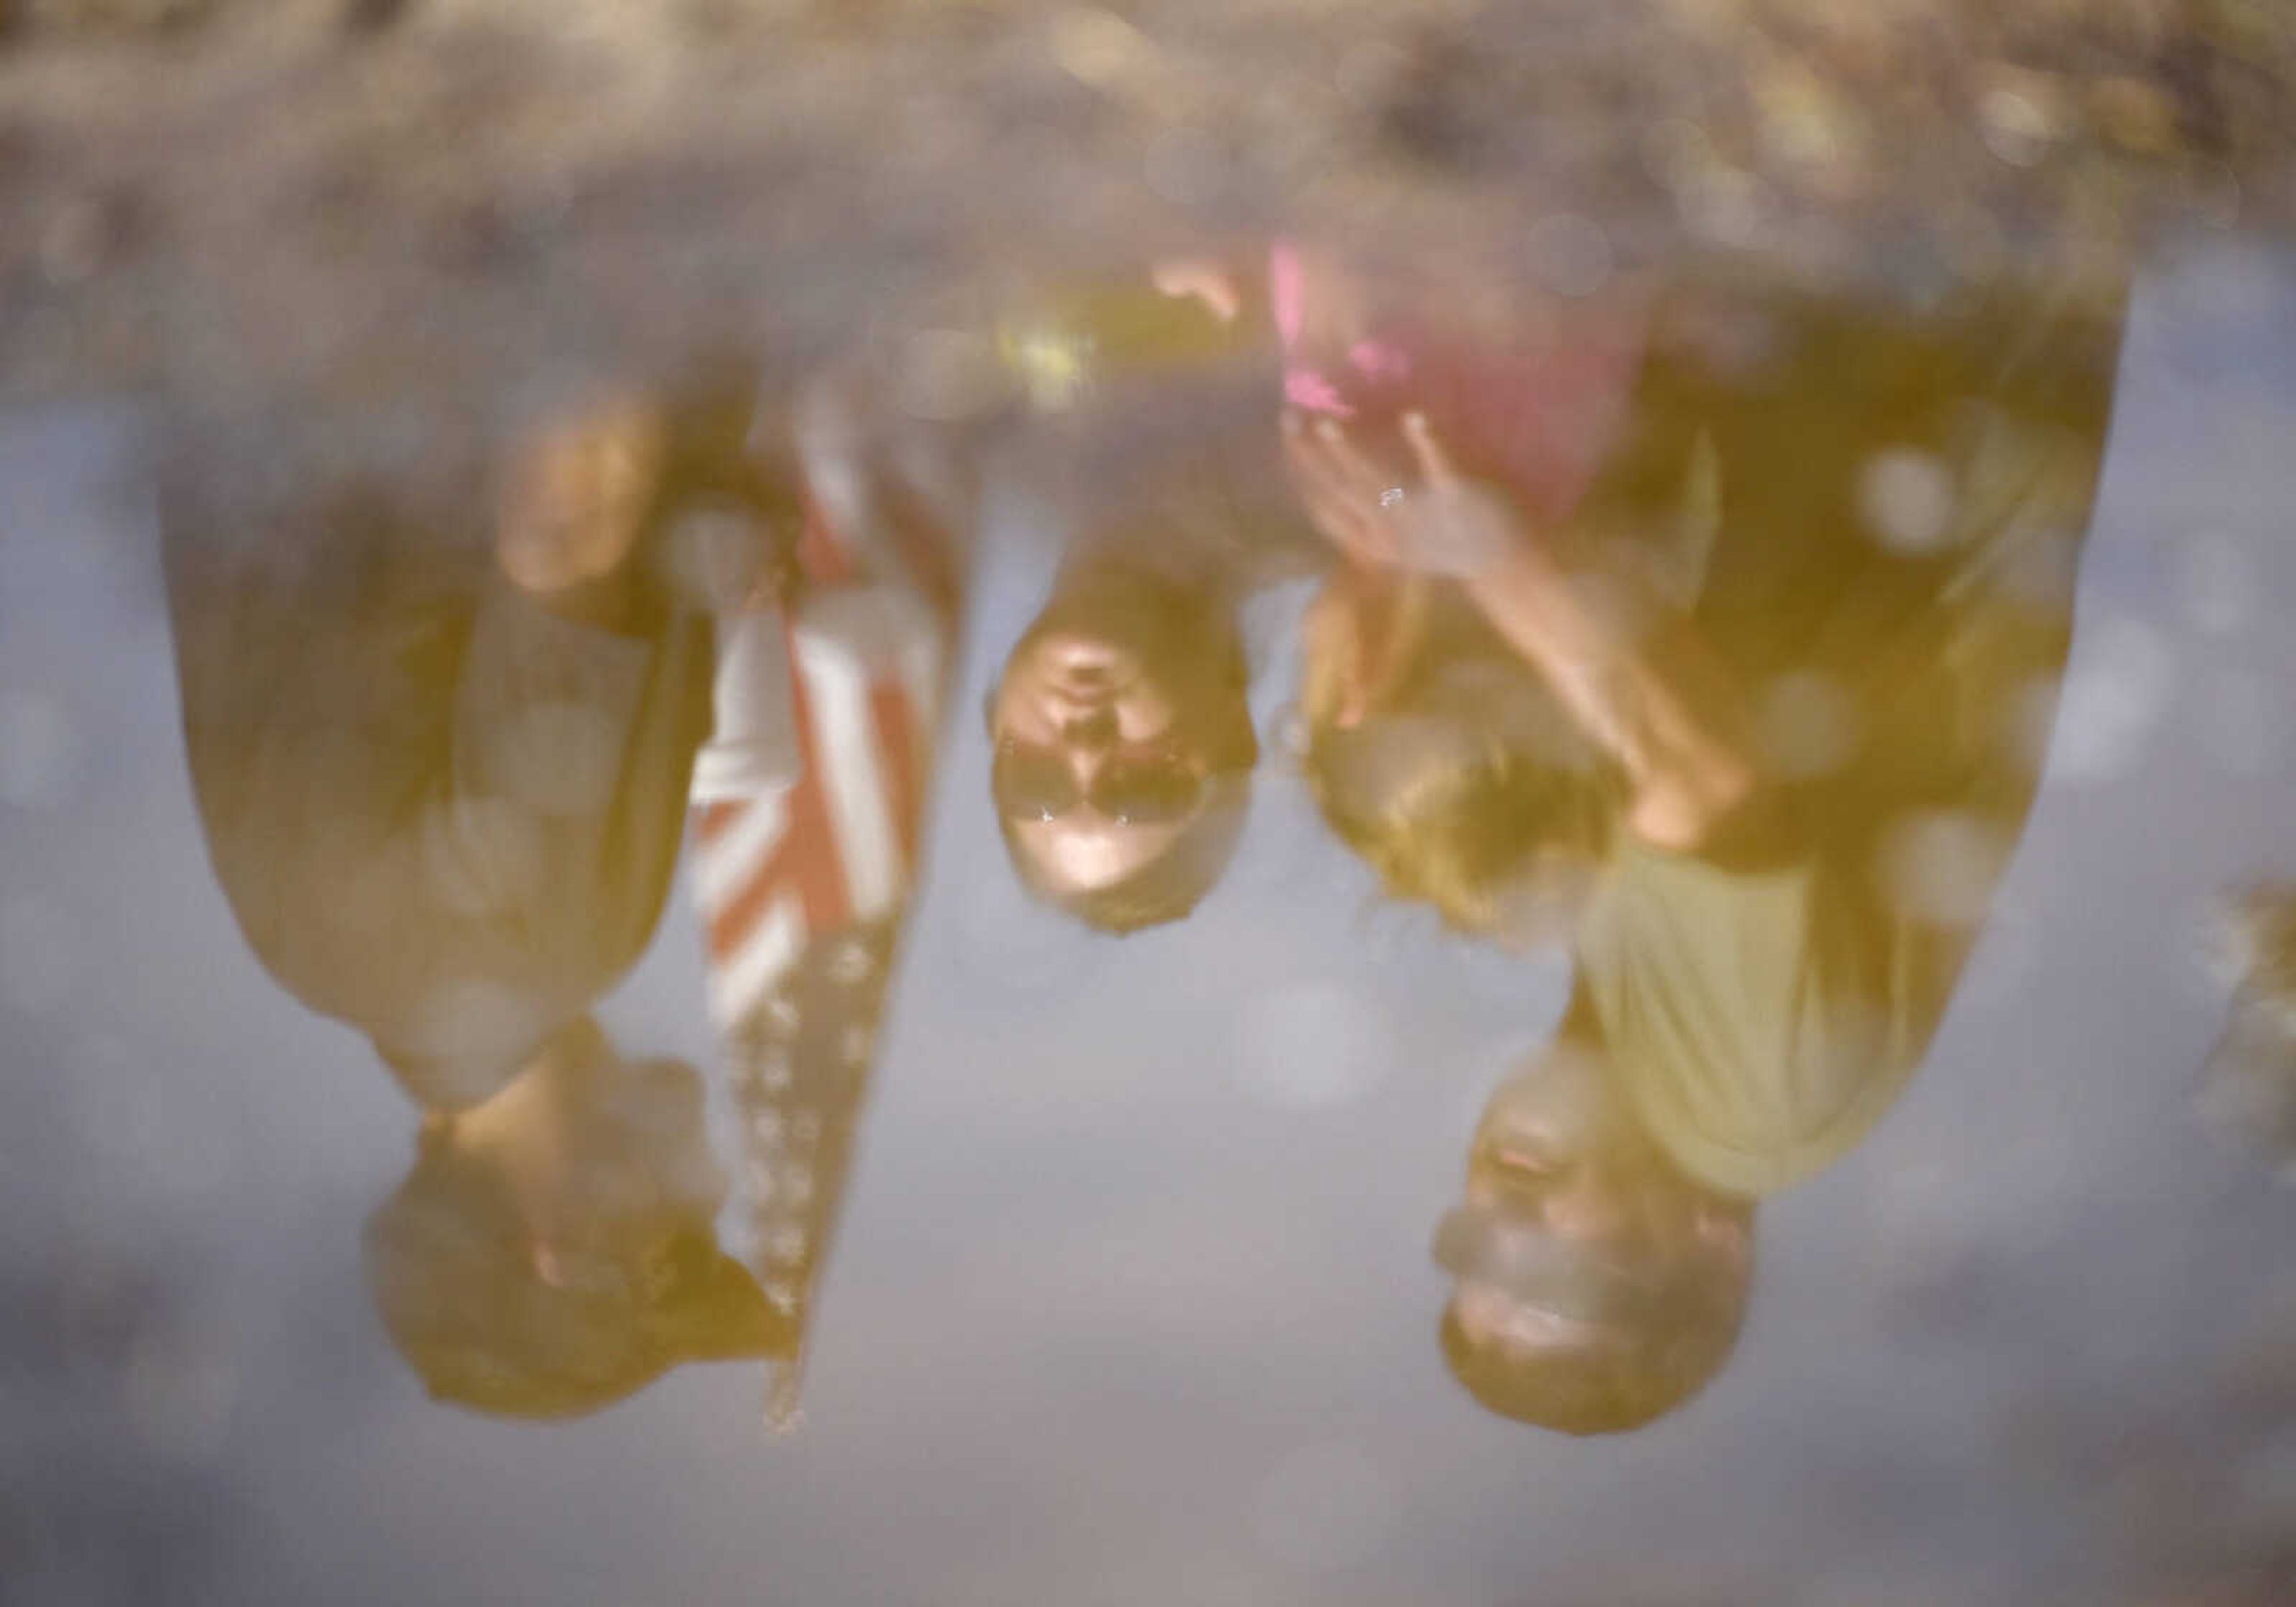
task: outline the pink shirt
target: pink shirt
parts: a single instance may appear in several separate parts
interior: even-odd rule
[[[1495,345],[1402,317],[1383,316],[1374,332],[1329,359],[1302,351],[1308,285],[1298,250],[1280,242],[1269,250],[1271,311],[1285,356],[1284,387],[1288,405],[1304,413],[1347,421],[1366,447],[1402,465],[1409,460],[1396,425],[1406,412],[1421,411],[1463,472],[1505,486],[1534,520],[1551,521],[1567,516],[1581,500],[1624,426],[1644,347],[1645,318],[1640,301],[1619,297],[1554,304],[1555,316],[1525,320],[1521,335]]]

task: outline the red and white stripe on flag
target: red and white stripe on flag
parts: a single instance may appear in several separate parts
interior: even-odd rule
[[[721,1029],[732,1028],[758,1008],[812,940],[852,925],[891,916],[907,896],[916,860],[938,698],[939,644],[921,642],[890,666],[832,634],[784,626],[783,640],[788,657],[799,764],[794,783],[775,791],[701,802],[694,808],[692,878],[705,931],[711,1015]],[[810,578],[835,585],[855,574],[850,558],[817,513],[808,518],[800,557]]]

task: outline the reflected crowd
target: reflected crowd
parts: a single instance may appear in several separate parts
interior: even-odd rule
[[[1431,1253],[1447,1286],[1430,1345],[1475,1402],[1503,1417],[1580,1436],[1636,1430],[1705,1390],[1732,1358],[1752,1294],[1762,1203],[1839,1162],[1880,1124],[1927,1056],[2036,800],[2074,630],[2073,596],[2112,408],[2122,287],[1972,283],[1918,307],[1711,272],[1620,273],[1573,296],[1456,260],[1363,263],[1281,241],[1167,261],[1060,306],[1062,348],[981,333],[1004,366],[991,406],[938,425],[890,403],[868,363],[791,377],[725,360],[557,396],[491,439],[449,505],[416,504],[391,483],[224,485],[194,454],[171,467],[162,511],[186,744],[209,858],[247,945],[295,1001],[364,1035],[413,1108],[414,1160],[365,1229],[367,1288],[390,1339],[434,1398],[509,1417],[586,1414],[686,1362],[765,1363],[769,1421],[791,1423],[859,1139],[924,856],[1004,855],[1020,885],[1091,943],[1187,920],[1238,860],[1257,772],[1291,767],[1328,836],[1391,900],[1514,960],[1567,954],[1572,983],[1552,1038],[1517,1065],[1494,1064]],[[2284,1147],[2292,1129],[2287,898],[2267,889],[2242,906],[2242,988],[2208,1099]],[[718,1057],[707,1070],[613,1041],[594,1009],[652,943],[667,912],[698,934]],[[1056,534],[1049,588],[992,675],[979,721],[948,708],[978,561],[1018,500]],[[925,840],[938,754],[982,742],[1000,843]],[[1270,667],[1245,622],[1257,600],[1290,586],[1304,595],[1293,664]],[[1280,672],[1298,691],[1282,718],[1254,722],[1255,681]]]

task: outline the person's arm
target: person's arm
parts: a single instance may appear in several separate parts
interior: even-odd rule
[[[217,565],[201,573],[197,556],[171,567],[187,751],[213,869],[255,956],[297,1000],[369,1036],[393,1062],[496,1070],[603,988],[640,952],[660,908],[684,815],[682,762],[697,729],[681,674],[692,668],[706,698],[707,634],[677,621],[654,641],[621,637],[557,618],[503,586],[481,603],[462,595],[390,601],[332,586],[267,586]]]
[[[1455,580],[1511,645],[1538,670],[1592,740],[1619,766],[1629,785],[1628,829],[1656,847],[1695,850],[1718,825],[1755,804],[1759,783],[1742,693],[1702,641],[1693,621],[1660,597],[1647,578],[1623,566],[1572,570],[1535,533],[1508,498],[1459,474],[1423,415],[1412,414],[1402,426],[1421,472],[1416,484],[1401,485],[1349,443],[1335,425],[1288,424],[1285,439],[1294,478],[1317,526],[1358,566],[1437,574]]]
[[[1173,299],[1195,300],[1223,325],[1234,324],[1245,307],[1244,275],[1229,264],[1215,258],[1175,258],[1160,260],[1151,266],[1152,282],[1159,293]]]
[[[1677,851],[1696,850],[1724,823],[1749,808],[1759,784],[1742,693],[1687,618],[1661,612],[1625,581],[1594,573],[1572,573],[1528,539],[1462,584],[1502,636],[1535,666],[1585,731],[1616,763],[1628,782],[1628,829],[1646,843]]]
[[[707,730],[708,630],[672,608],[644,572],[639,545],[662,453],[660,416],[635,404],[598,412],[537,444],[514,466],[497,514],[496,554],[501,580],[483,596],[472,618],[447,707],[442,766],[422,781],[412,841],[423,884],[490,935],[468,934],[498,963],[545,974],[612,969],[650,931],[674,856],[694,750]]]
[[[633,400],[591,410],[527,444],[511,463],[495,507],[495,575],[449,611],[439,651],[419,676],[381,652],[345,668],[365,682],[344,693],[391,709],[389,719],[362,726],[360,767],[374,791],[340,800],[381,925],[378,963],[358,979],[340,979],[358,1025],[416,1054],[453,1054],[463,1045],[439,1035],[434,999],[477,986],[537,1020],[585,1005],[638,956],[655,925],[676,856],[693,753],[706,732],[709,658],[707,623],[672,608],[645,571],[643,548],[666,448],[665,422],[651,405]],[[339,933],[345,960],[358,952],[359,933]]]

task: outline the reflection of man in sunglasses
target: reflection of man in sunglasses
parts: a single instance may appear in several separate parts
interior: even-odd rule
[[[1232,853],[1242,823],[1257,745],[1245,701],[1245,659],[1228,610],[1201,588],[1128,564],[1120,553],[1074,564],[1013,653],[988,701],[988,721],[995,750],[992,785],[1005,841],[1016,869],[1038,894],[1098,927],[1120,932],[1185,914],[1210,888]]]
[[[1127,931],[1185,916],[1219,878],[1240,837],[1258,749],[1247,699],[1250,671],[1240,614],[1247,598],[1270,583],[1322,564],[1322,552],[1267,470],[1275,445],[1260,374],[1248,365],[1188,361],[1102,376],[1092,405],[1045,422],[1021,454],[1021,475],[1072,538],[1046,604],[1012,651],[988,701],[994,799],[1013,868],[1035,894],[1103,931]],[[1159,300],[1121,311],[1183,355],[1203,342],[1199,311]],[[1108,344],[1127,349],[1156,343],[1117,330]]]

